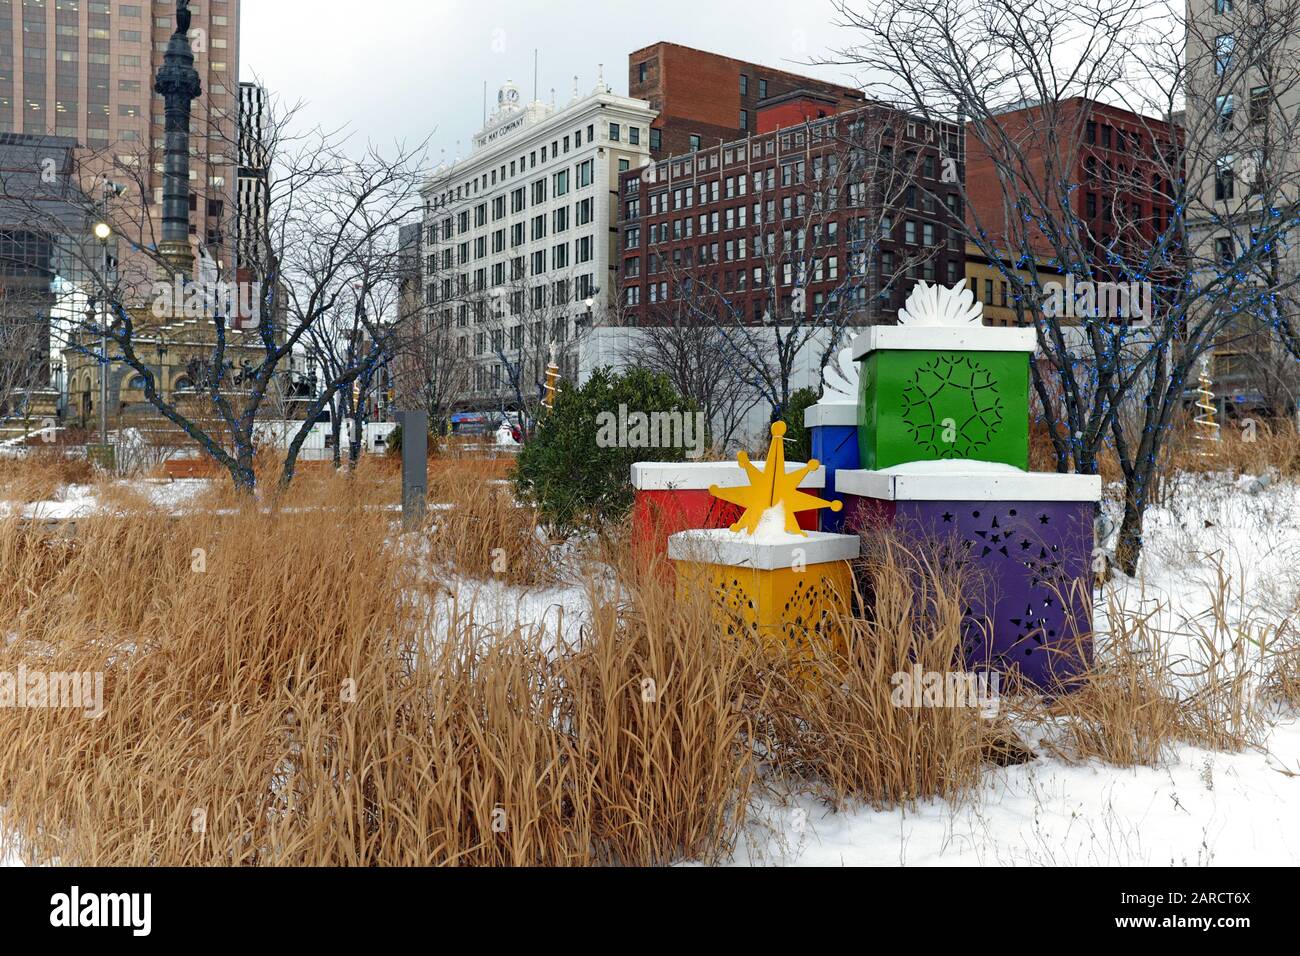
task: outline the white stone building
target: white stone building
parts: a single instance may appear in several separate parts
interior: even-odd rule
[[[437,169],[421,192],[424,198],[422,284],[428,324],[440,323],[464,364],[465,393],[457,407],[508,411],[535,398],[553,348],[566,377],[577,378],[576,339],[606,320],[618,289],[615,252],[619,171],[642,166],[649,156],[649,126],[655,114],[646,102],[613,94],[602,81],[590,95],[575,95],[563,109],[537,101],[524,105],[515,86],[509,82],[499,90],[497,108],[474,138],[469,157]]]

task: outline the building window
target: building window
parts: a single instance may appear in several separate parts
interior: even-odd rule
[[[1234,99],[1232,94],[1226,94],[1216,97],[1216,111],[1218,115],[1217,127],[1219,132],[1229,132],[1233,126]]]
[[[661,129],[651,127],[650,132],[650,150],[657,152],[661,149]]]
[[[740,96],[749,96],[749,77],[745,74],[741,73],[740,76]]]
[[[689,150],[692,152],[698,151],[701,147],[701,138],[699,134],[689,134]]]
[[[632,145],[639,145],[640,141],[640,128],[635,126],[630,126],[628,129],[628,142]]]
[[[1235,44],[1235,38],[1229,34],[1222,34],[1215,37],[1215,68],[1216,74],[1221,75],[1229,71],[1232,66],[1232,60]]]
[[[1232,238],[1228,237],[1219,237],[1215,239],[1215,253],[1217,262],[1221,265],[1226,265],[1231,263],[1234,259]]]
[[[768,95],[768,80],[760,78],[758,82],[758,95],[760,99],[765,99]]]
[[[1263,123],[1267,120],[1271,96],[1269,86],[1259,86],[1250,88],[1249,113],[1249,120],[1251,124]]]
[[[741,109],[739,115],[739,129],[746,132],[749,128],[749,115],[747,110]]]
[[[1215,200],[1231,200],[1234,195],[1234,177],[1233,172],[1234,156],[1226,155],[1217,159],[1215,177]]]
[[[1215,12],[1219,15],[1224,15],[1233,11],[1233,0],[1215,0]]]

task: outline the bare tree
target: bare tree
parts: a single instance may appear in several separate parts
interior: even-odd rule
[[[13,418],[22,421],[25,431],[31,429],[31,400],[34,390],[48,384],[48,303],[41,297],[24,294],[20,291],[10,289],[0,291],[0,419]]]
[[[724,199],[745,199],[737,207],[674,220],[649,236],[646,271],[652,314],[684,302],[692,320],[713,327],[726,341],[739,378],[754,383],[775,414],[788,405],[800,356],[810,347],[816,351],[813,367],[820,368],[842,347],[851,329],[888,319],[890,295],[904,276],[931,279],[939,239],[931,224],[898,252],[884,249],[901,211],[912,207],[939,220],[950,217],[941,197],[937,206],[914,185],[923,161],[917,150],[924,141],[897,110],[869,107],[846,114],[815,120],[728,147],[745,151],[746,166],[740,174],[668,187],[683,190],[725,190]],[[752,228],[745,237],[719,240],[719,229]],[[733,271],[729,262],[757,258],[762,265]],[[654,188],[656,166],[650,166],[642,178]],[[680,240],[695,235],[699,245],[681,247]]]
[[[262,216],[240,222],[232,203],[225,206],[223,234],[240,237],[237,261],[224,251],[205,258],[210,270],[200,283],[173,274],[174,266],[154,236],[148,171],[152,152],[118,162],[123,198],[108,208],[85,196],[81,224],[106,216],[118,235],[143,237],[115,268],[104,269],[98,247],[81,242],[81,264],[97,307],[67,319],[55,330],[65,349],[90,360],[125,364],[142,382],[145,400],[162,417],[180,429],[229,472],[237,488],[251,492],[256,484],[257,419],[282,383],[292,356],[305,348],[310,331],[337,313],[374,251],[417,203],[421,148],[396,147],[388,154],[370,145],[355,156],[347,132],[296,128],[298,108],[272,103],[261,133],[267,168]],[[291,482],[301,446],[331,395],[370,375],[388,334],[376,318],[363,321],[374,347],[355,353],[351,367],[334,370],[291,440],[280,476],[281,485]],[[186,389],[173,389],[161,380],[162,362],[153,360],[165,340],[172,352],[183,349],[189,358]],[[32,207],[43,228],[66,231],[68,226]],[[200,190],[196,202],[216,201]]]
[[[762,399],[764,389],[747,367],[734,359],[732,341],[715,322],[701,322],[683,299],[677,299],[654,311],[647,322],[629,331],[629,339],[622,358],[629,365],[638,365],[667,377],[680,396],[705,413],[711,429],[713,446],[724,450],[730,447],[748,412]]]
[[[314,366],[322,371],[325,388],[321,396],[330,411],[333,459],[336,468],[342,464],[342,422],[351,422],[348,450],[348,465],[355,468],[361,454],[368,411],[381,384],[380,372],[390,368],[402,351],[405,331],[396,316],[401,250],[390,244],[391,234],[384,236],[374,235],[372,243],[358,250],[348,270],[352,274],[351,297],[339,296],[331,313],[312,324],[304,340],[305,349]]]
[[[967,235],[1009,283],[1018,324],[1037,329],[1041,359],[1034,364],[1033,383],[1060,469],[1095,474],[1102,449],[1110,445],[1125,475],[1125,499],[1116,560],[1127,573],[1135,570],[1142,543],[1142,526],[1161,449],[1201,356],[1239,336],[1241,319],[1262,317],[1295,279],[1270,270],[1277,249],[1288,247],[1295,226],[1294,171],[1262,161],[1253,175],[1264,182],[1247,197],[1233,190],[1235,155],[1222,139],[1243,117],[1223,118],[1224,96],[1244,86],[1246,63],[1280,50],[1290,18],[1274,24],[1235,56],[1218,37],[1226,31],[1171,4],[1124,0],[1089,0],[1067,4],[1046,0],[887,0],[883,5],[858,13],[849,2],[836,2],[841,22],[856,37],[836,58],[868,71],[869,93],[929,118],[965,121],[970,163],[981,162],[980,188],[999,196],[997,204],[967,205]],[[1127,307],[1108,309],[1074,301],[1060,309],[1062,281],[1149,290],[1147,316]],[[1293,127],[1279,123],[1268,143],[1278,157],[1294,153]],[[1132,110],[1121,124],[1108,120],[1098,102]],[[1101,142],[1096,133],[1114,127],[1118,141]],[[1186,110],[1186,129],[1169,122]]]
[[[455,405],[470,389],[469,341],[456,334],[458,309],[456,302],[447,302],[437,307],[435,291],[443,271],[439,257],[425,237],[426,226],[416,223],[408,246],[403,248],[398,282],[399,318],[393,334],[395,397],[398,408],[426,410],[434,434],[442,433]],[[463,321],[468,325],[467,306]]]

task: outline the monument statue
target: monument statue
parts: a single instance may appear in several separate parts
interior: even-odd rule
[[[177,28],[177,33],[188,34],[190,29],[192,15],[189,9],[189,0],[177,0],[176,8]]]

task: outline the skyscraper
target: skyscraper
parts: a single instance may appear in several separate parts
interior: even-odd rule
[[[238,215],[237,262],[261,263],[266,259],[265,250],[258,247],[260,238],[264,235],[269,204],[268,189],[268,150],[266,140],[269,107],[267,91],[255,83],[240,82],[238,154],[237,201]]]
[[[83,175],[127,173],[146,182],[154,237],[161,234],[163,171],[163,100],[152,92],[152,77],[160,66],[176,21],[175,0],[0,0],[0,132],[74,137],[83,147]],[[239,58],[239,0],[192,0],[190,36],[203,93],[194,106],[190,177],[191,235],[217,250],[225,245],[223,221],[235,196]]]

